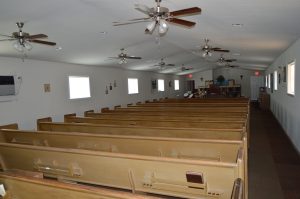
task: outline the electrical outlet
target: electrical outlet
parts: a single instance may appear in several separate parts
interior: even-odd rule
[[[50,84],[44,84],[44,92],[50,92],[51,91],[50,86]]]

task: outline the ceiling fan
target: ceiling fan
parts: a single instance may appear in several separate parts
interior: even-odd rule
[[[45,45],[54,46],[56,45],[56,43],[42,40],[39,39],[44,39],[48,38],[48,36],[44,34],[39,34],[31,35],[28,33],[22,31],[24,24],[23,22],[17,22],[16,24],[19,30],[18,32],[14,32],[10,35],[8,35],[0,34],[0,36],[5,37],[7,38],[5,39],[1,39],[0,41],[15,41],[13,44],[13,46],[16,50],[20,52],[24,52],[24,50],[30,50],[34,47],[30,44],[32,43],[36,43]]]
[[[150,22],[147,26],[145,30],[145,33],[150,34],[152,34],[156,27],[158,26],[158,31],[159,35],[164,35],[168,30],[168,22],[174,24],[183,26],[187,28],[191,28],[197,24],[194,22],[189,21],[177,18],[175,17],[180,17],[190,15],[196,15],[201,13],[201,9],[198,7],[193,7],[185,9],[169,12],[169,9],[165,7],[160,7],[161,0],[155,0],[156,4],[156,6],[152,8],[147,7],[146,5],[138,4],[135,5],[135,9],[147,15],[148,16],[144,18],[140,18],[129,20],[130,21],[124,23],[120,22],[114,22],[114,26],[117,26],[137,23],[144,22]]]
[[[181,70],[181,71],[185,71],[192,70],[194,68],[191,66],[186,66],[182,65]]]
[[[210,39],[206,38],[203,40],[205,41],[205,45],[202,48],[203,53],[202,56],[204,57],[208,56],[212,56],[212,51],[221,52],[229,52],[231,51],[227,50],[217,47],[212,47],[209,45],[208,44],[209,40]]]
[[[168,66],[175,66],[175,64],[166,64],[168,63],[164,62],[164,58],[161,58],[161,61],[157,64],[153,66],[159,66],[160,69],[163,69]]]
[[[238,61],[235,59],[226,59],[222,56],[224,55],[222,53],[220,57],[217,62],[219,65],[220,65],[231,62]]]
[[[238,68],[240,66],[236,65],[232,65],[228,63],[226,63],[225,66],[227,68]]]
[[[121,51],[120,55],[119,53],[117,57],[108,57],[111,59],[117,59],[121,60],[119,62],[119,64],[123,64],[127,63],[127,59],[143,59],[140,57],[134,56],[130,56],[125,53],[125,49],[123,48],[120,49]]]

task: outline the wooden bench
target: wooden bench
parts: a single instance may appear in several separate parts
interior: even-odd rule
[[[119,119],[107,119],[88,117],[76,117],[76,114],[67,114],[64,118],[64,122],[69,123],[91,123],[107,125],[111,125],[132,126],[140,126],[149,127],[153,126],[160,127],[168,127],[185,128],[189,128],[208,129],[206,128],[215,129],[243,129],[246,125],[246,121],[208,121],[196,121],[182,122],[179,120],[175,121],[169,120],[141,120]]]
[[[229,162],[236,157],[236,154],[240,147],[244,144],[242,140],[236,141],[222,140],[194,139],[151,137],[111,135],[92,134],[82,133],[51,132],[49,131],[31,131],[2,129],[0,132],[0,142],[21,144],[52,147],[65,148],[83,149],[108,152],[131,154],[136,154],[149,156],[166,157],[189,159],[209,160]]]
[[[126,154],[99,152],[75,149],[67,149],[39,146],[34,146],[6,143],[0,143],[1,158],[2,158],[1,164],[4,171],[12,169],[42,172],[44,176],[59,179],[98,185],[102,185],[142,192],[189,198],[209,198],[217,196],[220,198],[230,198],[233,190],[234,185],[237,179],[244,180],[243,150],[240,149],[233,160],[229,162],[221,162],[198,160],[177,159],[173,158],[145,156],[138,155]]]
[[[118,112],[112,113],[97,113],[92,110],[89,110],[84,112],[84,117],[107,118],[105,119],[120,119],[141,120],[151,120],[155,119],[164,120],[172,120],[177,121],[175,120],[182,121],[228,121],[244,121],[247,119],[247,115],[245,113],[244,116],[240,115],[237,116],[228,114],[226,117],[226,115],[220,116],[212,114],[195,115],[191,116],[173,115],[175,114],[169,115],[158,115],[152,114],[149,115],[136,113],[130,114],[130,115]]]
[[[43,179],[43,177],[36,177],[37,175],[27,173],[23,172],[13,171],[15,172],[0,172],[0,184],[3,184],[6,189],[6,194],[2,199],[11,199],[15,198],[22,199],[72,199],[137,199],[160,199],[163,197],[156,196],[156,197],[122,191],[123,190],[110,189],[106,187],[94,186],[89,186],[81,184],[73,184],[62,182],[56,181],[58,180]],[[234,189],[239,187],[242,185],[235,185]],[[230,197],[233,198],[234,194]]]

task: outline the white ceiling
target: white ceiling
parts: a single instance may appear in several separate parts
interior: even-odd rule
[[[59,52],[55,47],[49,47],[44,45],[34,44],[34,48],[27,53],[28,59],[34,59],[88,65],[114,67],[120,67],[133,70],[154,70],[153,65],[157,64],[163,56],[167,63],[177,64],[172,68],[156,72],[184,74],[180,69],[183,64],[188,67],[192,66],[195,70],[187,72],[201,71],[217,67],[216,60],[220,57],[220,53],[215,53],[209,60],[204,60],[200,53],[195,53],[199,47],[204,45],[204,38],[209,37],[212,47],[220,47],[232,51],[223,55],[228,59],[233,58],[239,60],[233,64],[238,65],[242,68],[263,70],[290,45],[300,36],[300,28],[299,24],[300,16],[300,0],[294,0],[195,0],[162,0],[161,6],[167,7],[172,11],[196,6],[202,8],[202,14],[181,18],[198,23],[194,28],[188,29],[170,24],[169,31],[158,42],[155,34],[153,35],[144,34],[144,30],[147,23],[140,23],[123,26],[112,26],[114,21],[124,21],[135,18],[145,17],[144,14],[134,9],[134,4],[142,4],[152,7],[156,6],[154,0],[45,0],[6,0],[0,2],[0,34],[10,34],[18,30],[15,24],[18,21],[25,21],[23,31],[32,34],[42,33],[47,34],[49,41],[57,42],[57,46],[63,47]],[[141,56],[142,60],[129,60],[127,64],[118,65],[118,60],[109,60],[108,57],[117,56],[120,52],[120,48],[125,48],[128,55]],[[0,42],[0,56],[21,57],[23,56],[12,48],[12,42]],[[241,27],[232,27],[236,23],[245,24]],[[239,52],[240,56],[232,55]],[[104,30],[108,34],[101,34]]]

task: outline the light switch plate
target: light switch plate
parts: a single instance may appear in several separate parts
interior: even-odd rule
[[[50,84],[44,84],[44,92],[50,92],[51,91],[50,86]]]

